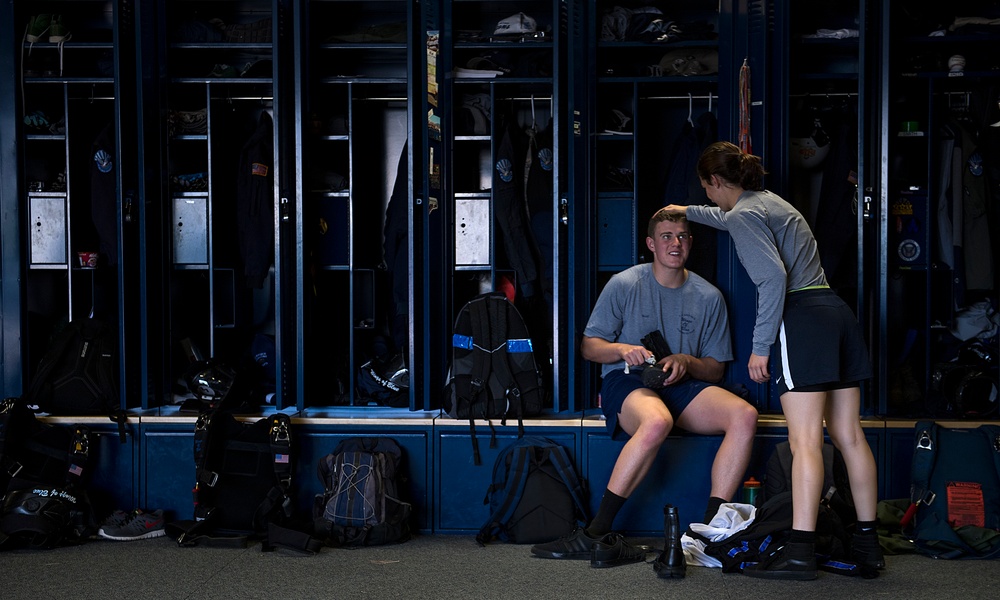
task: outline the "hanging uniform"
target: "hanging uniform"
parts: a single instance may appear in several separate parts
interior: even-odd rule
[[[256,130],[241,149],[236,187],[237,222],[239,245],[244,262],[244,273],[248,287],[262,288],[274,259],[274,226],[273,119],[265,110],[260,116]]]
[[[115,168],[115,133],[114,122],[109,122],[100,132],[92,144],[90,168],[91,196],[91,217],[99,238],[100,254],[106,258],[109,265],[116,265],[118,261],[118,199],[117,172]]]
[[[394,311],[391,324],[393,340],[398,352],[408,347],[409,272],[407,243],[409,233],[407,203],[408,197],[407,143],[404,143],[399,159],[394,186],[387,205],[383,236],[384,263],[392,281],[392,296]]]
[[[507,113],[504,118],[505,122],[501,130],[501,139],[495,159],[493,176],[494,208],[496,223],[500,229],[507,258],[517,277],[517,282],[521,292],[527,299],[535,295],[538,272],[527,216],[523,195],[524,184],[523,167],[524,163],[523,155],[516,152],[514,136],[518,136],[516,120],[512,113]]]
[[[525,157],[525,199],[531,231],[537,246],[538,262],[540,266],[542,291],[547,305],[551,309],[553,296],[552,284],[554,272],[553,193],[553,179],[554,159],[551,118],[546,127],[540,130],[533,128],[526,130],[527,142]]]

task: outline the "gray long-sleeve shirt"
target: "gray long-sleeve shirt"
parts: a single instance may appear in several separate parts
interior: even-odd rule
[[[775,342],[782,318],[786,293],[807,288],[829,287],[822,267],[816,241],[805,219],[792,205],[774,193],[766,191],[744,191],[731,211],[725,212],[717,207],[693,205],[687,207],[687,219],[728,231],[733,240],[739,259],[757,288],[757,314],[753,334],[752,353],[761,356],[769,356],[771,345]]]

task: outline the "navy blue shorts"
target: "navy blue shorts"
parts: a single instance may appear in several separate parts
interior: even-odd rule
[[[612,439],[626,439],[630,436],[618,426],[618,417],[625,399],[631,393],[637,389],[645,387],[642,382],[641,369],[633,369],[627,374],[622,369],[609,372],[603,379],[601,394],[601,407],[606,419],[606,427]],[[703,381],[688,378],[680,382],[666,387],[659,391],[659,395],[670,412],[675,421],[698,394],[713,385]]]

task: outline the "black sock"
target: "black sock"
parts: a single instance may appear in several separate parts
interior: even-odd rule
[[[586,529],[586,533],[593,538],[601,537],[610,532],[612,528],[614,520],[627,498],[619,496],[606,489],[602,498],[598,511],[593,520]]]
[[[814,557],[816,536],[815,531],[807,531],[792,529],[787,548],[788,552],[788,557],[801,560],[807,560]]]
[[[876,530],[877,526],[877,520],[867,521],[862,521],[858,520],[856,524],[856,531],[859,533],[868,532]]]
[[[727,501],[719,497],[711,496],[708,501],[707,508],[704,515],[703,522],[704,524],[708,524],[716,515],[721,505]]]

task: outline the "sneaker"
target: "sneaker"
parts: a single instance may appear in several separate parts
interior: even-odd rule
[[[136,509],[122,518],[120,514],[123,511],[116,511],[97,532],[99,536],[107,539],[119,541],[129,541],[159,537],[165,535],[163,510],[159,510],[149,513]]]
[[[29,19],[28,27],[25,35],[28,42],[33,43],[40,41],[42,37],[46,36],[49,32],[51,21],[51,14],[41,14],[33,16]]]
[[[885,568],[885,562],[883,552],[880,545],[877,532],[873,531],[863,532],[854,533],[852,537],[851,550],[851,557],[854,562],[861,567],[876,570]]]
[[[599,540],[589,536],[584,528],[578,527],[569,535],[552,542],[533,545],[531,549],[532,554],[541,558],[562,559],[574,559],[578,560],[591,558],[591,548]]]
[[[631,545],[621,533],[612,532],[606,535],[592,545],[591,554],[591,568],[603,568],[612,567],[644,561],[647,553],[651,551],[651,547],[644,545]]]
[[[118,528],[124,525],[128,520],[131,513],[120,509],[117,509],[102,522],[99,530],[107,528]]]
[[[60,43],[69,41],[71,37],[71,33],[68,28],[64,25],[61,15],[52,15],[48,31],[48,41],[52,43]]]
[[[814,556],[806,560],[787,557],[789,546],[783,546],[778,551],[756,564],[748,566],[743,569],[743,574],[751,577],[769,579],[801,580],[803,581],[816,579],[818,573],[817,564]]]

